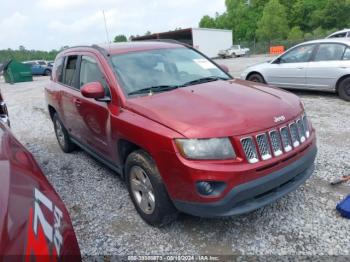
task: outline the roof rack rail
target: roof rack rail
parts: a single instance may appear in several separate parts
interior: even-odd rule
[[[66,48],[60,51],[64,51],[68,49],[75,48],[91,48],[95,49],[101,53],[106,56],[110,56],[110,55],[107,49],[104,48],[96,44],[91,44],[93,45],[81,45],[73,46]]]
[[[96,44],[92,44],[94,45],[91,45],[91,47],[99,51],[104,55],[108,57],[109,55],[110,57],[110,54],[108,50]]]
[[[177,40],[171,39],[147,39],[143,40],[135,40],[135,42],[160,42],[171,43],[187,46],[191,46],[188,44]]]

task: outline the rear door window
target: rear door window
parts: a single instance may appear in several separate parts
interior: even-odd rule
[[[80,88],[84,85],[88,83],[95,82],[100,82],[104,88],[106,96],[110,97],[110,92],[105,77],[100,68],[97,62],[94,58],[87,56],[82,56],[80,70],[80,77],[79,86]]]
[[[63,79],[62,83],[68,86],[76,88],[77,70],[77,66],[78,56],[68,56],[67,58],[66,65],[64,69]]]
[[[345,50],[345,46],[341,44],[320,44],[317,52],[315,56],[315,57],[314,61],[333,61],[342,60],[343,55]]]

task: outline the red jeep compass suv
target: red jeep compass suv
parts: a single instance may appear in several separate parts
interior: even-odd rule
[[[182,44],[159,42],[134,42],[103,47],[95,46],[70,48],[61,52],[56,59],[50,84],[46,89],[47,103],[59,144],[64,152],[71,152],[77,145],[124,177],[131,197],[138,212],[145,221],[153,225],[160,226],[170,222],[175,218],[178,211],[204,217],[230,216],[249,212],[272,202],[292,191],[305,182],[312,175],[317,148],[314,129],[306,116],[302,103],[297,96],[285,91],[256,83],[233,79],[225,70],[196,50]]]

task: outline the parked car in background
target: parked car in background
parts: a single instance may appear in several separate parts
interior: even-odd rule
[[[31,66],[31,70],[33,75],[37,75],[50,76],[52,71],[52,66],[48,65],[46,61],[41,60],[38,60],[34,61],[27,61],[23,62],[23,63]]]
[[[233,57],[237,57],[244,56],[248,54],[250,50],[249,48],[243,48],[239,45],[234,45],[230,48],[225,50],[221,50],[218,55],[219,57],[224,58]]]
[[[221,217],[246,213],[266,205],[296,189],[312,175],[317,148],[314,130],[306,115],[303,105],[298,97],[288,92],[258,84],[232,78],[225,70],[193,48],[173,43],[151,42],[132,42],[101,47],[97,46],[69,48],[58,54],[53,71],[52,79],[46,89],[48,108],[59,145],[64,152],[72,152],[77,145],[118,173],[125,179],[130,196],[140,216],[151,225],[162,226],[174,220],[179,211],[202,217]]]
[[[327,38],[350,38],[350,29],[345,29],[338,31],[328,36]]]
[[[47,65],[52,68],[54,64],[54,61],[47,61]]]
[[[335,92],[344,100],[350,101],[350,39],[345,38],[339,39],[334,39],[326,39],[307,42],[296,46],[290,49],[281,55],[271,61],[249,67],[242,73],[241,78],[255,82],[265,83],[269,85],[283,88],[313,90]]]
[[[7,106],[6,103],[5,103],[2,95],[0,91],[0,122],[5,124],[6,125],[10,127],[10,122],[8,114]]]
[[[0,261],[81,261],[80,251],[70,218],[64,204],[44,175],[33,157],[17,139],[13,135],[9,127],[9,123],[6,105],[3,100],[0,93],[0,206]]]

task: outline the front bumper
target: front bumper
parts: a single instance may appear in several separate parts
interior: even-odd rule
[[[314,162],[317,152],[317,148],[314,144],[304,156],[294,162],[283,168],[261,178],[236,186],[222,199],[220,201],[208,203],[198,203],[173,200],[174,204],[179,211],[193,215],[203,217],[219,217],[239,215],[253,211],[271,203],[291,192],[295,190],[307,180],[312,174],[314,170]]]

